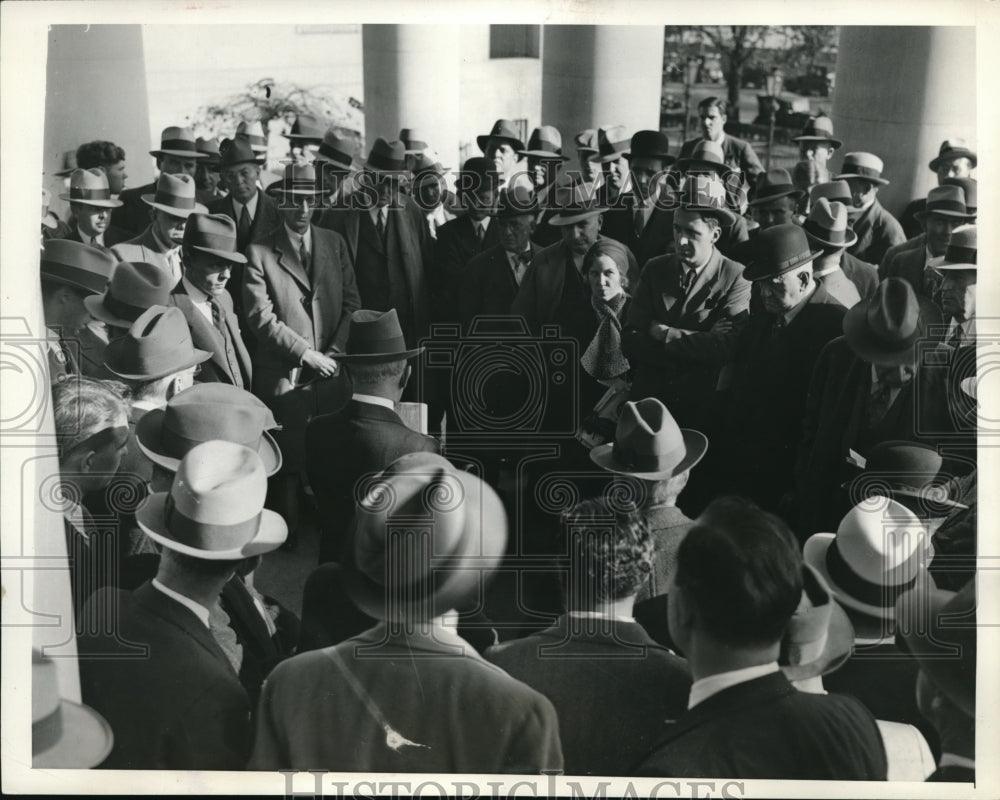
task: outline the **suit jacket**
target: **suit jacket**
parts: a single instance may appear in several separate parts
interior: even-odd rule
[[[256,214],[252,221],[249,241],[238,248],[241,253],[246,255],[249,244],[264,241],[282,222],[276,199],[262,190],[258,188]],[[209,214],[222,214],[228,216],[238,224],[239,221],[235,211],[233,198],[229,195],[217,199],[207,205]],[[238,284],[234,290],[239,291]]]
[[[84,612],[95,628],[78,637],[83,702],[104,715],[115,733],[114,748],[102,767],[118,769],[186,769],[239,770],[245,766],[252,734],[248,698],[231,665],[209,630],[192,611],[147,583],[132,592],[106,590],[94,596]],[[118,609],[117,629],[105,633],[99,616],[110,608]],[[145,657],[135,654],[136,646],[148,648]],[[118,657],[91,658],[87,656],[119,653]]]
[[[844,250],[841,254],[840,268],[843,272],[854,284],[861,298],[864,299],[872,296],[880,281],[879,271],[874,264],[862,261]]]
[[[128,233],[121,240],[128,239],[141,233],[150,223],[150,216],[151,206],[141,200],[143,194],[156,194],[156,181],[147,184],[139,187],[124,190],[120,193],[119,198],[123,205],[112,210],[111,224],[123,229]]]
[[[880,276],[885,266],[885,265],[899,253],[905,250],[914,249],[918,249],[922,250],[926,248],[926,234],[922,233],[907,239],[902,243],[889,248],[878,266]]]
[[[486,661],[450,631],[436,627],[433,633],[391,634],[383,623],[362,634],[328,649],[300,654],[280,664],[266,681],[259,706],[256,741],[250,769],[307,768],[340,771],[477,773],[534,773],[563,767],[556,713],[550,701]]]
[[[408,428],[394,411],[382,406],[353,400],[340,411],[316,417],[307,425],[305,443],[305,467],[324,523],[321,535],[320,562],[339,560],[345,532],[353,516],[357,483],[365,476],[380,472],[402,455],[415,452],[439,452],[440,446],[437,440]],[[351,454],[349,458],[330,458],[331,453]]]
[[[75,333],[75,339],[79,345],[79,365],[82,375],[98,379],[108,379],[119,380],[107,368],[104,364],[104,354],[108,343],[96,333],[88,324]]]
[[[226,333],[235,362],[235,370],[226,355],[226,342],[218,328],[197,309],[183,282],[179,281],[168,300],[170,304],[178,307],[184,315],[190,329],[194,347],[208,351],[213,355],[210,360],[202,363],[200,372],[197,378],[198,382],[220,382],[227,383],[249,390],[253,372],[251,358],[244,344],[231,297],[228,293],[218,295],[217,300],[222,308]]]
[[[906,238],[898,221],[880,205],[876,198],[869,208],[853,221],[852,227],[859,240],[846,251],[867,263],[879,264],[888,249],[893,246],[904,242]]]
[[[459,278],[460,284],[456,300],[458,315],[464,330],[468,330],[474,318],[480,315],[508,315],[519,288],[512,272],[506,251],[500,244],[485,250],[472,258]],[[531,241],[532,258],[536,257],[543,248]]]
[[[745,176],[745,182],[752,186],[757,175],[765,171],[750,143],[726,133],[722,145],[723,153],[726,165],[731,169],[739,169]],[[683,143],[678,159],[683,159],[690,156],[696,144],[703,140],[702,136],[687,141]]]
[[[643,510],[643,515],[649,527],[654,546],[653,568],[648,581],[639,591],[636,599],[637,603],[668,592],[669,577],[675,567],[678,548],[689,530],[695,523],[678,508],[674,506],[657,506]]]
[[[636,774],[681,777],[723,777],[735,779],[838,780],[886,780],[887,768],[886,752],[873,715],[855,698],[800,692],[779,672],[724,689],[685,712],[676,723],[668,726],[661,741],[640,766]]]
[[[361,307],[352,261],[343,238],[335,232],[312,227],[311,277],[302,264],[297,250],[291,243],[285,229],[282,225],[264,239],[249,246],[243,291],[243,299],[248,321],[258,342],[254,367],[254,392],[268,401],[275,395],[280,379],[290,379],[292,370],[300,366],[303,354],[310,348],[332,355],[343,351],[352,312]]]
[[[892,257],[885,257],[879,270],[879,279],[883,280],[889,277],[898,277],[907,280],[911,285],[918,297],[939,305],[939,299],[937,290],[927,291],[928,286],[925,282],[925,266],[927,258],[926,248],[913,247],[897,251]],[[939,281],[932,274],[930,285],[936,287]]]
[[[112,247],[111,251],[120,261],[152,263],[160,267],[171,276],[174,281],[179,281],[181,276],[179,267],[170,264],[166,257],[167,250],[156,240],[151,225],[147,227],[138,237],[131,238]]]
[[[551,700],[558,716],[566,774],[628,775],[631,767],[653,746],[665,723],[676,719],[685,709],[691,681],[686,662],[653,641],[637,623],[564,615],[551,627],[526,637],[499,644],[486,651],[485,658]]]
[[[524,317],[531,331],[536,334],[542,325],[556,322],[556,315],[563,293],[566,262],[568,252],[565,243],[561,241],[540,251],[528,268],[523,278],[517,295],[510,309],[512,315]],[[639,272],[634,255],[629,251],[629,268],[627,276],[631,286],[638,280]]]
[[[636,236],[633,209],[629,207],[612,209],[604,213],[601,230],[603,235],[618,240],[634,253],[640,270],[652,258],[665,255],[673,241],[673,210],[655,207],[650,211],[640,235]]]
[[[108,225],[103,235],[104,246],[101,248],[108,251],[116,245],[129,239],[134,235],[131,231],[120,227],[112,223]],[[67,240],[85,243],[79,234],[78,228],[74,226],[65,237]]]
[[[975,770],[959,765],[948,765],[939,768],[927,778],[927,782],[975,782]]]
[[[434,260],[428,264],[427,279],[430,298],[431,318],[432,322],[454,322],[459,320],[456,311],[461,286],[467,273],[467,266],[475,256],[500,245],[499,229],[495,219],[491,219],[481,244],[477,239],[473,222],[468,216],[463,215],[439,227]]]
[[[862,299],[855,283],[845,274],[841,267],[835,269],[820,276],[813,274],[817,281],[823,285],[829,295],[830,301],[849,309]]]

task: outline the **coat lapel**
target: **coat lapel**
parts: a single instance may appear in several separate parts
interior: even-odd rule
[[[192,341],[195,347],[209,351],[212,355],[211,361],[225,373],[230,374],[229,366],[222,354],[224,350],[224,343],[221,334],[216,328],[194,305],[193,301],[186,291],[182,281],[174,291],[172,297],[175,304],[184,313],[191,331]]]
[[[291,243],[283,226],[274,234],[273,248],[277,258],[278,265],[292,276],[303,288],[308,293],[311,289],[311,283],[297,252]]]
[[[706,265],[696,277],[682,304],[682,315],[702,306],[711,290],[719,271],[721,256],[717,249],[713,249],[712,256]],[[675,273],[679,282],[680,276],[680,269]]]

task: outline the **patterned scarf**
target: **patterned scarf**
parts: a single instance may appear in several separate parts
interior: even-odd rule
[[[599,327],[580,360],[581,364],[586,372],[600,382],[607,385],[615,378],[622,376],[631,367],[621,351],[621,334],[622,324],[619,316],[628,298],[627,294],[623,291],[609,301],[592,296],[591,303],[599,319]]]

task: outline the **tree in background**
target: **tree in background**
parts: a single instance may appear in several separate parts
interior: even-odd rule
[[[692,30],[702,37],[705,42],[721,54],[723,64],[723,70],[727,87],[728,115],[730,122],[739,122],[739,92],[742,85],[743,70],[752,60],[769,35],[773,35],[775,29],[770,26],[693,26]]]

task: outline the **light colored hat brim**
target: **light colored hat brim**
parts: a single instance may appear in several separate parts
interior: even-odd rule
[[[194,347],[192,356],[180,364],[158,372],[154,374],[145,374],[127,373],[116,371],[106,360],[104,365],[109,371],[117,377],[128,380],[141,381],[148,381],[160,379],[197,365],[211,358],[212,353]]]
[[[870,477],[872,485],[878,487],[879,491],[872,494],[877,495],[883,495],[892,500],[898,496],[908,498],[921,499],[928,503],[946,508],[968,510],[968,506],[949,498],[937,499],[928,498],[926,493],[916,488],[896,487],[890,485],[876,473],[872,473]],[[840,484],[840,488],[849,493],[856,484],[863,484],[866,473],[862,472],[853,479]]]
[[[204,214],[208,213],[207,208],[197,201],[192,209],[180,209],[155,202],[155,194],[144,194],[139,198],[145,203],[172,216],[180,218],[186,218],[195,213]]]
[[[569,157],[552,151],[536,150],[520,150],[516,153],[521,157],[532,157],[546,160],[559,161],[566,161],[570,160]]]
[[[934,269],[940,271],[969,271],[967,270],[977,271],[977,264],[955,262],[957,263],[946,263],[935,266]]]
[[[792,141],[797,142],[826,142],[831,144],[835,150],[840,148],[842,145],[842,141],[833,137],[817,136],[809,135],[807,136],[802,136],[794,137]]]
[[[117,208],[123,205],[123,201],[112,198],[106,200],[102,199],[88,199],[74,198],[68,193],[60,193],[59,198],[74,204],[87,205],[106,208]]]
[[[806,194],[804,190],[793,187],[789,188],[762,198],[756,198],[748,203],[748,207],[755,207],[760,206],[772,201],[786,197],[793,197],[797,199],[803,198]]]
[[[548,221],[550,225],[558,227],[571,225],[583,220],[606,212],[610,210],[605,207],[599,207],[587,210],[573,211],[567,214],[557,211]]]
[[[857,234],[852,229],[848,228],[846,232],[848,236],[843,243],[836,243],[822,239],[812,233],[803,227],[803,231],[806,236],[808,241],[821,247],[825,250],[845,249],[851,247],[857,242],[858,238]]]
[[[685,445],[685,456],[676,466],[669,470],[650,472],[637,472],[620,463],[613,454],[614,444],[610,443],[599,445],[591,449],[590,454],[591,461],[606,471],[627,475],[646,480],[664,480],[691,469],[704,457],[708,447],[708,439],[703,433],[689,429],[680,429]]]
[[[101,294],[88,296],[84,298],[84,304],[91,316],[111,326],[126,329],[131,328],[133,322],[116,316],[110,313],[104,306],[104,300],[107,295],[107,292]]]
[[[624,150],[604,155],[600,155],[600,151],[595,152],[588,160],[593,163],[608,163],[622,159],[627,159],[631,153],[629,149]]]
[[[229,251],[195,245],[191,245],[192,249],[211,254],[224,259],[237,263],[244,264],[248,262],[246,256],[236,251]]]
[[[415,357],[424,352],[425,347],[421,346],[416,348],[394,353],[382,353],[368,354],[360,353],[346,354],[348,353],[335,354],[335,360],[348,362],[355,361],[362,361],[370,363],[380,363],[401,360],[407,360]]]
[[[62,699],[60,703],[62,730],[59,740],[51,747],[40,753],[32,755],[32,769],[89,769],[100,765],[111,752],[114,742],[113,730],[101,714],[89,707]]]
[[[254,538],[240,547],[227,550],[211,551],[202,550],[176,541],[170,533],[166,525],[166,504],[170,493],[160,492],[149,495],[144,505],[136,511],[136,520],[143,531],[152,539],[168,549],[203,560],[237,560],[271,552],[281,546],[286,540],[288,533],[287,525],[281,515],[267,509],[262,509],[259,527]]]
[[[151,409],[143,415],[136,424],[134,438],[141,452],[153,463],[173,473],[178,470],[181,459],[168,456],[161,452],[162,423],[165,415],[165,409]],[[282,465],[282,455],[279,447],[269,432],[263,430],[261,441],[256,450],[263,463],[266,474],[270,477],[278,473]]]
[[[831,596],[831,614],[827,629],[827,639],[822,653],[814,660],[808,663],[793,665],[780,665],[780,669],[789,680],[801,680],[829,674],[835,671],[845,663],[852,653],[855,637],[854,627],[848,615],[836,600]]]
[[[864,180],[877,185],[884,186],[889,185],[889,181],[883,178],[879,177],[878,178],[854,173],[843,173],[833,177],[832,180],[842,180],[855,179]]]
[[[157,150],[155,151],[149,151],[149,154],[155,157],[168,156],[173,156],[181,158],[201,159],[208,158],[207,154],[202,153],[195,151]]]

